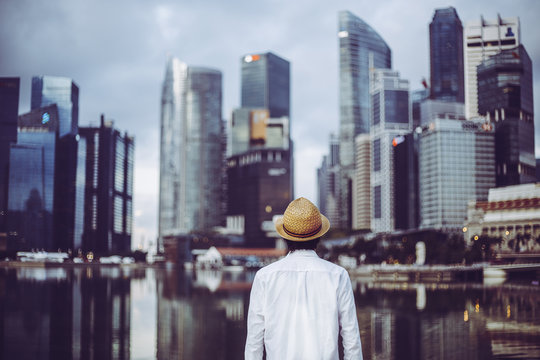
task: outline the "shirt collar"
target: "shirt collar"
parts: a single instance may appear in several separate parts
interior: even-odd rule
[[[292,252],[289,252],[287,256],[288,257],[299,257],[297,256],[306,257],[318,257],[318,256],[315,251],[316,250],[296,250]]]

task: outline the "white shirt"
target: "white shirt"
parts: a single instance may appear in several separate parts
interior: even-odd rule
[[[247,324],[247,336],[245,350],[245,360],[263,359],[263,349],[266,349],[267,360],[323,360],[338,359],[338,332],[342,335],[344,350],[344,359],[362,359],[362,351],[353,292],[348,272],[341,267],[319,258],[314,250],[297,250],[289,254],[284,258],[259,270],[255,276],[251,292]]]

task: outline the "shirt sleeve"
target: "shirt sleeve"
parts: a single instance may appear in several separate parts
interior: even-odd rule
[[[343,271],[340,277],[340,282],[338,298],[340,333],[343,340],[344,354],[344,360],[363,360],[360,336],[357,318],[356,309],[352,287],[350,279],[346,271]]]
[[[245,349],[245,360],[263,360],[264,342],[265,319],[264,317],[264,288],[262,282],[258,273],[257,273],[254,279],[251,291],[247,323],[247,335]]]

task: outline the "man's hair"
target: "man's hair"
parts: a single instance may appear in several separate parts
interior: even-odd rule
[[[293,252],[297,250],[315,250],[319,244],[320,238],[319,238],[307,241],[293,241],[285,239],[288,249],[288,251]]]

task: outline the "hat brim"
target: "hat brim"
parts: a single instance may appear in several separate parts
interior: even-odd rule
[[[287,240],[302,242],[312,240],[320,237],[324,235],[330,228],[330,222],[325,216],[321,214],[321,221],[322,223],[320,231],[313,235],[309,237],[295,237],[290,235],[286,233],[283,227],[283,217],[278,218],[275,223],[276,230],[281,237]]]

